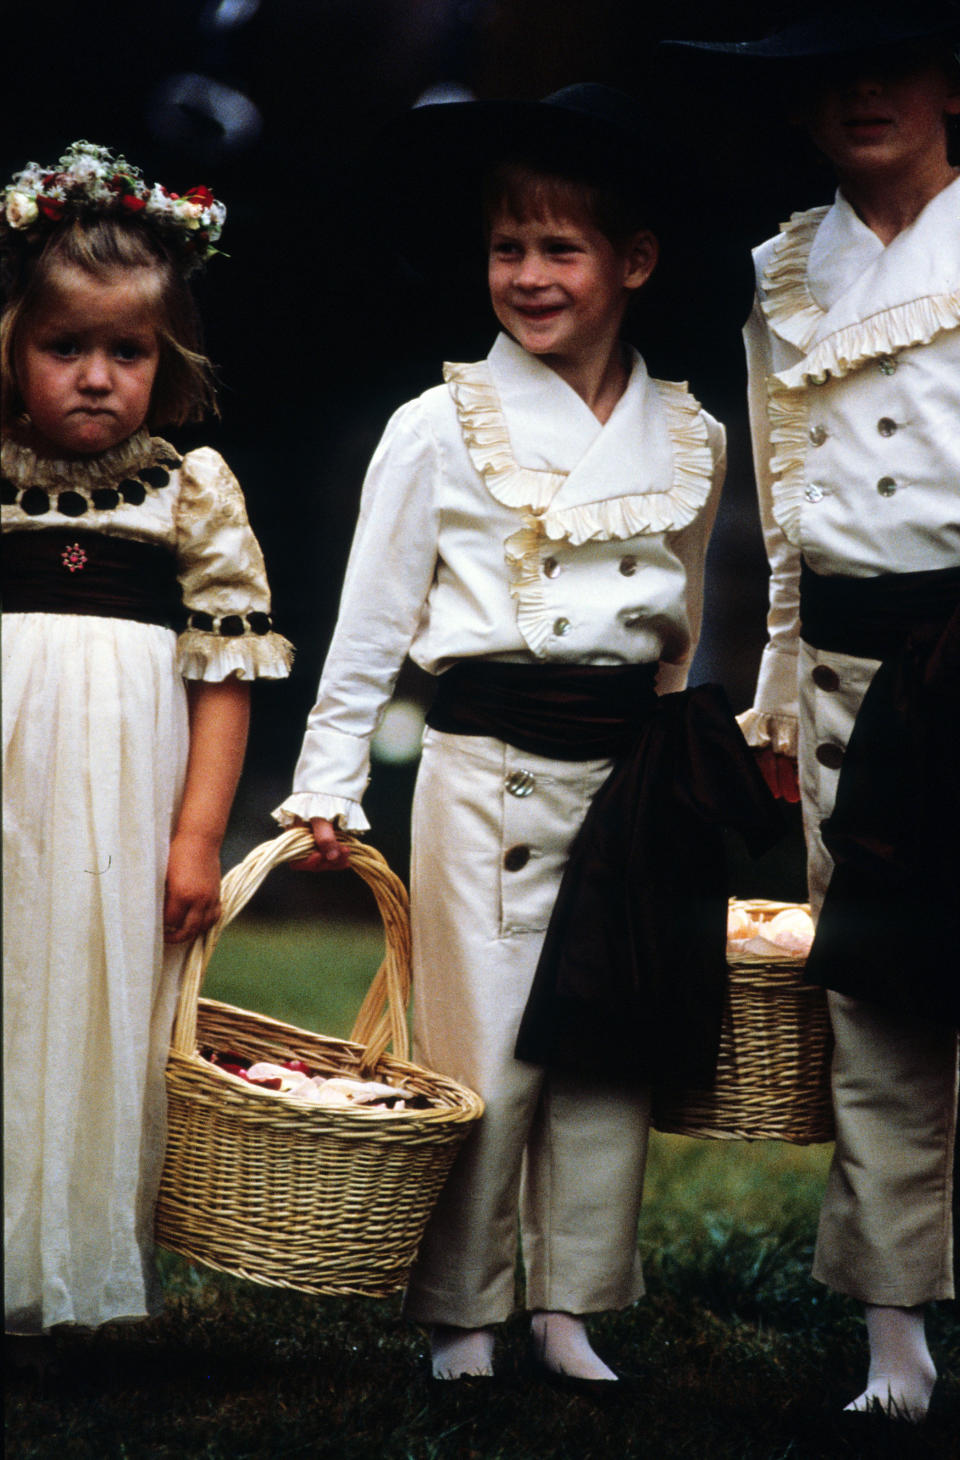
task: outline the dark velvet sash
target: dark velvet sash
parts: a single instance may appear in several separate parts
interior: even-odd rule
[[[505,663],[463,659],[439,676],[434,702],[426,718],[431,728],[455,734],[492,736],[529,753],[570,761],[613,758],[625,752],[655,707],[656,664],[609,666]]]
[[[800,581],[800,621],[802,638],[815,649],[881,660],[900,649],[910,631],[923,624],[943,625],[960,600],[960,568],[902,573],[889,573],[863,578],[819,575],[803,562]]]
[[[69,528],[46,528],[35,531],[11,531],[2,536],[3,604],[5,612],[97,615],[179,628],[184,618],[172,551],[162,545]]]
[[[522,750],[567,760],[611,757],[615,762],[573,842],[519,1034],[517,1057],[600,1080],[636,1083],[658,1080],[709,1086],[714,1075],[727,973],[725,950],[728,889],[722,829],[737,827],[757,853],[783,832],[780,813],[717,685],[656,698],[654,666],[521,665],[463,661],[441,677],[428,724],[451,733],[493,735]]]
[[[884,575],[905,578],[883,600],[892,650],[883,660],[865,696],[845,752],[834,810],[821,829],[835,865],[805,973],[814,983],[903,1012],[960,1027],[960,613],[960,569],[931,574]],[[911,598],[911,580],[920,591]]]

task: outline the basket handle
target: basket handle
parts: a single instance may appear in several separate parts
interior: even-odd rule
[[[407,891],[378,851],[348,836],[340,838],[350,847],[350,867],[371,887],[384,925],[385,955],[359,1010],[350,1039],[366,1047],[360,1069],[370,1072],[390,1043],[397,1058],[407,1059],[409,1051],[406,1010],[410,994],[410,929]],[[221,914],[215,923],[190,944],[183,972],[172,1037],[173,1050],[187,1058],[194,1054],[196,1046],[197,1007],[204,975],[220,936],[276,865],[306,857],[316,846],[308,827],[295,827],[254,848],[241,862],[227,873],[221,882]]]

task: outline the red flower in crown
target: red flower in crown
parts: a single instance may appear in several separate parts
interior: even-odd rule
[[[65,210],[65,204],[64,200],[42,196],[37,196],[36,205],[39,212],[50,221],[56,222],[62,218]]]
[[[132,194],[123,194],[120,198],[120,205],[123,210],[129,212],[134,213],[142,211],[146,207],[147,199],[143,197],[138,197]]]
[[[198,185],[188,190],[184,196],[190,201],[204,208],[209,208],[214,204],[215,200],[214,195],[209,187],[205,185]]]

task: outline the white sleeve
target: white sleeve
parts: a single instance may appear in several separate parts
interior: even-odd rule
[[[777,751],[795,756],[797,745],[797,660],[799,641],[799,597],[800,551],[789,543],[773,517],[770,427],[767,400],[767,382],[773,370],[768,329],[758,299],[743,331],[748,371],[748,405],[762,532],[770,568],[769,605],[767,620],[768,640],[762,655],[753,707],[738,718],[749,743],[758,746],[772,745]]]
[[[293,793],[273,815],[283,826],[314,817],[337,818],[347,830],[363,831],[369,826],[359,804],[369,779],[369,746],[418,627],[436,569],[438,534],[436,488],[439,472],[439,448],[415,401],[401,408],[390,421],[372,459],[362,490],[359,518],[345,576],[337,622],[320,681],[317,701],[310,714],[294,776]]]

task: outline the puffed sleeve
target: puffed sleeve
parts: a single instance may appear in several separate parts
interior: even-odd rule
[[[233,675],[240,679],[283,678],[289,673],[293,647],[272,628],[270,595],[262,552],[250,526],[240,486],[220,455],[209,447],[191,451],[183,460],[175,523],[177,568],[188,623],[178,642],[178,669],[186,679],[219,682]]]
[[[364,482],[358,522],[345,577],[337,623],[295,771],[292,793],[273,814],[283,826],[317,817],[338,821],[346,830],[363,831],[370,826],[359,804],[369,778],[370,742],[418,628],[437,567],[438,541],[436,486],[440,472],[438,443],[414,400],[392,417],[373,457]]]
[[[799,552],[790,545],[772,514],[771,448],[767,399],[767,381],[772,371],[768,330],[758,300],[743,331],[748,367],[748,404],[763,538],[770,566],[770,595],[767,622],[768,640],[762,655],[753,707],[737,718],[749,744],[759,747],[772,746],[776,752],[795,756],[797,752],[798,718],[797,689],[797,661],[799,642]]]

